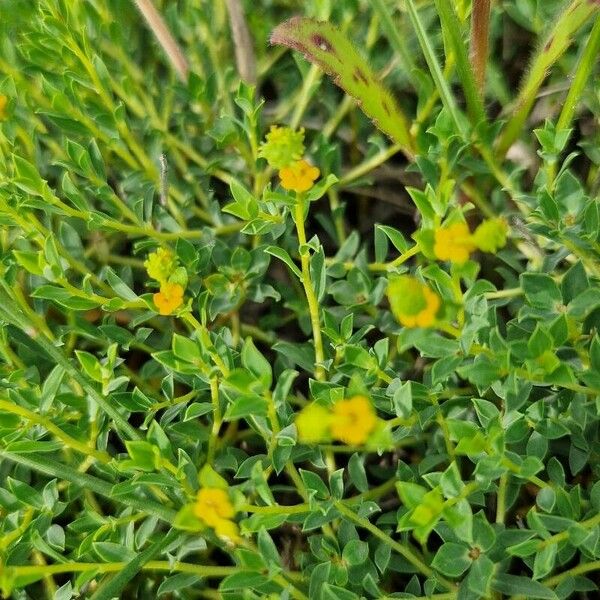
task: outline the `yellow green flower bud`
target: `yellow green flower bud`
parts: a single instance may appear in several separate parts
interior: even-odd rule
[[[259,157],[265,158],[270,166],[274,168],[280,169],[284,168],[301,159],[305,149],[303,142],[304,138],[304,128],[296,131],[288,127],[271,126],[270,130],[265,137],[266,141],[261,144],[259,151]]]
[[[147,259],[144,263],[147,272],[150,277],[161,283],[166,282],[177,267],[177,258],[171,250],[161,248],[148,255]]]

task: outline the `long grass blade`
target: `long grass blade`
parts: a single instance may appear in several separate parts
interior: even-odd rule
[[[539,90],[549,70],[563,54],[571,44],[575,34],[590,18],[600,7],[600,3],[587,0],[573,0],[564,10],[558,18],[545,41],[540,47],[522,84],[511,115],[501,134],[496,150],[497,158],[503,158],[508,150],[516,140],[523,128],[534,104]]]

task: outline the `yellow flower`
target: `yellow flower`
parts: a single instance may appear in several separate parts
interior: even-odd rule
[[[308,444],[315,444],[321,442],[330,438],[331,415],[327,409],[317,403],[313,403],[303,408],[296,418],[295,423],[298,433],[298,439],[302,442]]]
[[[235,544],[239,544],[242,540],[239,534],[239,529],[236,523],[232,521],[223,519],[218,521],[214,526],[214,530],[217,535],[221,538],[228,542]]]
[[[495,253],[506,244],[506,240],[508,227],[506,221],[502,218],[484,220],[476,229],[473,235],[473,240],[475,244],[481,251]]]
[[[441,303],[439,296],[427,286],[414,277],[407,275],[402,275],[391,279],[388,286],[387,293],[391,309],[397,320],[405,327],[431,327],[435,322],[437,313]]]
[[[331,432],[333,437],[347,444],[352,445],[362,444],[366,442],[369,436],[377,424],[377,417],[371,403],[367,397],[358,395],[338,402],[332,407],[333,417],[331,428]]]
[[[235,512],[227,490],[220,488],[201,488],[198,492],[194,509],[194,514],[210,527],[215,527],[221,520],[229,520],[234,517]]]
[[[258,156],[266,159],[270,166],[279,169],[283,168],[300,159],[304,152],[304,129],[295,131],[288,127],[279,127],[274,125],[270,127],[270,131],[265,137],[266,141],[260,147]]]
[[[462,222],[458,222],[447,226],[436,229],[435,233],[434,252],[435,256],[439,259],[461,264],[467,261],[471,252],[475,250],[476,246],[473,240],[467,224]]]
[[[279,175],[281,180],[281,184],[284,189],[299,192],[303,192],[312,188],[315,180],[319,177],[320,173],[319,168],[310,165],[306,160],[302,159],[295,162],[288,167],[280,168]]]
[[[153,302],[159,310],[159,314],[164,315],[169,315],[183,303],[183,298],[184,290],[182,286],[176,283],[165,282],[161,286],[160,291],[153,295]]]
[[[0,94],[0,120],[4,120],[6,117],[6,107],[8,103],[8,99],[7,96]]]
[[[235,511],[228,494],[227,490],[220,488],[201,488],[198,493],[196,501],[194,505],[194,514],[208,526],[213,528],[216,534],[227,541],[234,543],[241,541],[237,524],[232,521],[235,515]]]
[[[166,282],[169,277],[177,267],[177,258],[170,249],[160,248],[147,256],[147,260],[143,263],[149,276],[161,283]]]

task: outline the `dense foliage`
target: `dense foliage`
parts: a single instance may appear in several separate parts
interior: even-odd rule
[[[133,3],[117,0],[2,0],[0,29],[0,595],[18,600],[93,598],[357,599],[362,598],[591,598],[599,594],[594,579],[600,569],[600,211],[600,107],[596,63],[600,42],[599,4],[590,0],[503,0],[487,14],[486,0],[386,0],[217,2],[184,0],[155,2],[183,53],[184,66],[169,59]]]

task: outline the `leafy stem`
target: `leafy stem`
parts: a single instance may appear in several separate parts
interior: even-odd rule
[[[312,281],[310,271],[310,252],[307,246],[307,241],[305,229],[305,219],[306,203],[305,196],[298,192],[294,209],[294,214],[299,246],[299,251],[301,262],[301,280],[307,300],[314,341],[315,355],[315,376],[317,380],[325,380],[326,376],[323,364],[325,358],[321,331],[318,301]]]

